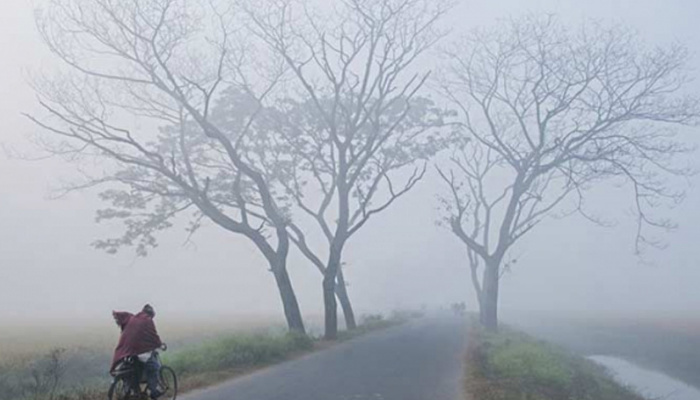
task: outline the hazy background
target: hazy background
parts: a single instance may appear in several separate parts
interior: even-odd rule
[[[160,238],[160,245],[147,259],[136,258],[127,248],[115,257],[90,248],[91,241],[113,234],[120,227],[94,223],[94,212],[100,205],[93,192],[76,193],[57,200],[49,200],[53,188],[76,177],[74,166],[55,160],[31,162],[7,158],[0,151],[0,321],[65,321],[71,318],[98,318],[107,321],[111,309],[134,309],[150,301],[163,316],[281,315],[277,292],[263,259],[245,238],[229,234],[211,226],[200,231],[187,245],[184,229],[172,230]],[[520,243],[515,253],[519,260],[512,273],[503,278],[502,309],[516,310],[670,314],[700,311],[698,260],[700,256],[699,176],[693,178],[684,204],[669,213],[680,225],[678,230],[666,236],[667,250],[648,254],[652,264],[641,264],[633,253],[634,227],[629,198],[611,188],[597,193],[591,207],[605,215],[618,215],[619,224],[615,228],[603,229],[577,218],[549,221]],[[358,311],[385,311],[397,307],[437,306],[464,300],[472,309],[475,302],[468,277],[464,248],[451,233],[435,225],[434,193],[441,188],[433,173],[417,189],[372,222],[351,241],[346,258],[350,294]],[[448,22],[460,30],[490,24],[501,18],[532,11],[557,13],[567,21],[579,22],[586,17],[601,18],[633,26],[647,40],[666,43],[677,39],[687,44],[693,53],[700,53],[699,1],[689,0],[462,0]],[[36,110],[36,101],[26,79],[30,71],[50,68],[52,62],[36,34],[32,0],[3,0],[0,4],[0,142],[17,152],[38,155],[29,139],[35,128],[20,113]],[[319,273],[295,252],[290,259],[290,271],[305,315],[318,314],[322,311]],[[694,67],[700,67],[700,58],[694,57]],[[689,132],[689,140],[700,142]]]

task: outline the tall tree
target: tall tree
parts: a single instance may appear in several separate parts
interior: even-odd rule
[[[98,219],[121,219],[127,229],[121,237],[95,242],[96,246],[113,253],[121,246],[135,245],[140,256],[157,244],[154,234],[172,226],[174,217],[188,210],[196,210],[191,217],[191,231],[196,230],[204,218],[227,231],[248,238],[263,255],[275,279],[289,328],[303,333],[304,325],[286,265],[289,248],[288,218],[258,160],[246,150],[251,142],[248,136],[256,116],[283,73],[282,63],[274,64],[274,56],[254,49],[253,38],[236,37],[240,23],[228,4],[211,1],[155,0],[147,2],[106,0],[55,0],[38,13],[37,22],[46,46],[67,66],[55,77],[37,80],[36,90],[45,114],[28,116],[43,129],[46,149],[75,161],[86,160],[99,163],[104,171],[98,176],[92,175],[74,188],[106,186],[100,197],[112,206],[98,212]],[[225,120],[212,118],[221,90],[232,90],[235,109]]]
[[[698,99],[683,95],[687,52],[682,46],[648,49],[628,30],[590,25],[575,30],[562,27],[556,18],[529,17],[503,24],[493,29],[474,32],[448,53],[451,65],[445,79],[444,92],[460,111],[461,136],[456,140],[449,163],[438,168],[449,190],[442,200],[446,222],[466,247],[473,282],[480,305],[482,322],[488,328],[496,330],[500,275],[508,263],[507,252],[523,237],[553,212],[576,211],[590,218],[582,204],[590,189],[606,182],[620,183],[630,188],[637,215],[637,248],[658,243],[648,235],[650,228],[672,228],[672,222],[653,215],[653,208],[664,200],[677,201],[681,194],[667,183],[670,176],[688,174],[687,170],[675,167],[674,159],[691,148],[675,138],[674,126],[695,123],[700,112]]]
[[[301,222],[289,223],[290,238],[307,258],[326,276],[329,262],[323,263],[322,258],[339,263],[336,278],[336,294],[344,313],[346,325],[350,330],[355,327],[354,313],[348,296],[342,268],[342,252],[349,239],[363,227],[372,216],[388,208],[395,200],[409,192],[424,176],[426,161],[446,143],[437,132],[442,126],[442,113],[427,98],[416,98],[397,100],[394,105],[383,111],[379,121],[367,121],[367,126],[358,130],[346,148],[357,157],[341,167],[336,158],[338,149],[323,118],[311,100],[301,103],[287,99],[270,115],[271,130],[278,133],[289,153],[289,161],[280,164],[280,182],[299,211],[307,216],[319,229],[319,233],[326,245],[314,245],[299,226]],[[337,186],[339,177],[345,177],[347,191],[340,191]],[[349,214],[342,216],[339,209],[342,197],[346,203]],[[333,245],[338,247],[337,259],[331,257]],[[389,127],[390,132],[382,132],[380,126]],[[380,139],[375,136],[378,132],[386,136]],[[347,227],[339,229],[337,225],[342,223]]]
[[[280,124],[296,154],[294,176],[286,185],[298,208],[311,217],[328,242],[323,252],[308,245],[300,229],[292,229],[294,242],[315,263],[325,258],[323,288],[325,311],[325,337],[334,338],[337,332],[337,307],[334,294],[338,277],[342,279],[341,264],[346,243],[372,216],[386,209],[398,198],[411,190],[423,177],[426,167],[418,161],[432,154],[439,141],[431,141],[430,132],[439,122],[440,117],[429,101],[417,97],[429,74],[417,65],[417,61],[441,36],[435,25],[447,8],[445,3],[425,0],[346,0],[329,15],[319,13],[292,1],[279,1],[270,9],[250,8],[254,32],[284,59],[293,77],[291,85],[297,94],[284,105]],[[320,202],[313,202],[315,191],[322,194]],[[346,310],[346,317],[352,318],[352,310]],[[406,173],[402,170],[414,167],[413,172]]]
[[[292,197],[289,193],[290,182],[301,179],[306,179],[298,165],[303,156],[290,142],[289,129],[285,126],[280,126],[281,118],[287,118],[284,113],[294,111],[281,107],[272,105],[259,110],[255,123],[250,126],[246,151],[246,155],[250,155],[262,166],[260,169],[274,188],[280,187],[276,194],[282,203],[287,204]],[[223,92],[218,107],[213,110],[212,118],[219,120],[226,126],[230,124],[235,129],[237,121],[228,117],[240,114],[240,93],[233,91]],[[321,274],[325,276],[325,264],[315,253],[311,252],[306,237],[297,224],[291,222],[291,218],[287,227],[290,232],[290,239],[302,250],[304,255]],[[347,329],[352,329],[356,327],[353,309],[341,271],[339,271],[336,288],[336,296],[344,311]],[[287,100],[281,99],[278,104],[286,104]]]

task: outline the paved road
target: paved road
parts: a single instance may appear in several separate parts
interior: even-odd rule
[[[370,334],[311,355],[206,389],[194,392],[182,398],[188,400],[209,400],[220,399],[243,400],[460,400],[462,383],[462,361],[465,343],[465,325],[463,320],[447,318],[426,318],[401,326]]]

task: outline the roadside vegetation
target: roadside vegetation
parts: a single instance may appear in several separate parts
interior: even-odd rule
[[[574,318],[552,315],[543,315],[525,318],[508,318],[509,323],[515,323],[519,329],[571,350],[579,354],[590,355],[609,355],[619,357],[649,369],[658,371],[692,386],[700,387],[700,345],[700,319],[689,316],[678,317],[649,315],[642,317],[601,316],[597,317]]]
[[[274,364],[315,349],[317,340],[307,335],[293,332],[272,334],[240,334],[228,335],[164,355],[163,362],[174,369],[179,376],[181,389],[185,390],[203,387],[250,371],[262,367]]]
[[[504,327],[497,333],[490,333],[473,324],[467,353],[465,387],[468,400],[589,400],[645,400],[629,388],[619,385],[604,368],[584,358],[568,352],[554,345],[538,340],[523,333]]]
[[[362,317],[357,328],[351,331],[341,331],[337,341],[327,341],[322,338],[278,329],[256,330],[220,333],[213,337],[196,339],[189,337],[177,341],[172,350],[162,354],[163,363],[173,368],[178,375],[180,392],[207,386],[303,355],[367,333],[397,325],[412,317],[417,317],[416,313],[395,312],[388,318],[375,314]],[[69,348],[56,347],[38,354],[34,352],[16,353],[0,359],[0,400],[83,400],[104,399],[111,379],[107,373],[111,356],[111,347],[100,346],[92,347],[77,346]]]

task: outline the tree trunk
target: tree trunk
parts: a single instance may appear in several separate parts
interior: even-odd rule
[[[473,254],[469,252],[470,264],[470,268],[472,284],[473,288],[475,292],[479,308],[479,318],[482,325],[484,324],[483,317],[484,314],[483,309],[483,288],[478,276],[478,269],[479,265],[477,260]]]
[[[486,329],[493,332],[497,331],[498,327],[498,306],[499,284],[499,270],[500,262],[490,261],[486,263],[484,277],[482,297],[480,308],[480,318],[481,322]]]
[[[336,281],[338,277],[341,266],[341,257],[344,241],[339,239],[337,236],[331,246],[328,262],[324,273],[323,286],[323,291],[325,318],[325,331],[324,338],[327,340],[334,340],[337,338],[338,326],[337,322]]]
[[[324,338],[327,340],[335,340],[337,337],[337,317],[336,286],[336,274],[330,272],[327,268],[323,281],[324,317],[325,329]]]
[[[289,276],[286,267],[286,261],[278,261],[276,266],[273,266],[272,269],[277,285],[283,305],[285,317],[290,331],[305,334],[305,328],[296,296]]]
[[[482,298],[478,298],[479,316],[479,321],[482,326],[484,326],[486,325],[485,320],[485,315],[484,306]]]
[[[346,325],[346,329],[351,330],[355,329],[357,327],[354,313],[347,291],[346,283],[345,282],[342,267],[338,270],[337,279],[337,284],[335,289],[337,297],[343,311],[344,316]]]

